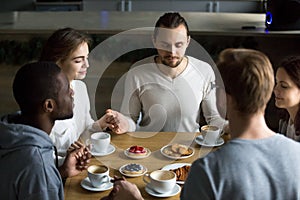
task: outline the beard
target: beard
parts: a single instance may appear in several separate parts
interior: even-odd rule
[[[183,59],[183,57],[181,58],[175,57],[179,59],[178,60],[174,65],[172,62],[168,62],[168,59],[172,57],[173,56],[166,56],[161,59],[162,64],[163,64],[172,68],[176,68],[181,63]]]

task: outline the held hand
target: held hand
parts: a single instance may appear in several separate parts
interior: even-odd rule
[[[122,199],[131,200],[143,200],[143,198],[139,190],[135,184],[131,183],[124,178],[125,177],[120,178],[115,176],[114,179],[114,187],[113,189],[108,196],[101,199],[102,200],[124,200]]]
[[[77,160],[76,169],[82,171],[82,170],[86,170],[88,167],[89,162],[90,164],[90,160],[92,156],[90,152],[90,149],[88,147],[84,147],[83,155],[76,155]]]
[[[81,143],[77,143],[77,144],[72,144],[70,148],[68,149],[67,154],[65,160],[63,164],[59,169],[62,178],[65,178],[73,176],[78,175],[82,170],[87,169],[88,165],[89,161],[90,163],[91,154],[88,147],[86,147],[82,144]],[[76,145],[76,148],[73,148],[75,147]]]
[[[106,109],[106,114],[99,119],[98,122],[103,130],[107,128],[109,128],[113,133],[120,134],[126,133],[128,131],[129,127],[128,121],[124,115],[116,111],[109,109],[107,111]]]
[[[72,143],[70,147],[68,148],[67,153],[70,153],[76,149],[80,149],[81,147],[85,147],[84,144],[78,141],[74,141],[76,142]]]
[[[67,153],[71,153],[73,151],[77,149],[84,148],[83,154],[82,151],[78,151],[75,155],[76,159],[77,159],[77,163],[76,165],[77,169],[83,171],[81,170],[87,169],[88,165],[90,161],[91,156],[92,156],[90,152],[90,147],[88,146],[83,146],[85,145],[78,141],[76,141],[68,148]]]

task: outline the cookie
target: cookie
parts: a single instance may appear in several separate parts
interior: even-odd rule
[[[193,152],[193,150],[187,146],[182,144],[177,144],[177,143],[166,147],[166,148],[163,149],[163,152],[167,155],[175,157],[186,156],[188,156],[192,154]]]

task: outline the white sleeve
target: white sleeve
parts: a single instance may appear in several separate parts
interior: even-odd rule
[[[221,117],[219,112],[218,111],[217,107],[216,92],[216,87],[214,75],[213,74],[209,80],[208,78],[208,82],[205,87],[206,87],[204,93],[204,97],[201,104],[202,111],[206,121],[208,124],[215,125],[221,128],[223,128],[227,123],[225,119]]]

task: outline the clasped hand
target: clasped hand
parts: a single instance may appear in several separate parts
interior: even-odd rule
[[[85,146],[85,145],[78,141],[76,141],[71,145],[67,151],[67,154],[63,164],[59,169],[59,170],[63,178],[71,177],[77,175],[83,170],[87,169],[88,165],[90,162],[91,155],[90,151],[89,146]]]
[[[98,121],[99,124],[102,129],[102,130],[109,129],[114,133],[118,134],[122,134],[128,131],[129,127],[128,121],[127,120],[125,116],[119,112],[115,111],[111,109],[107,109],[105,115],[102,116]]]

